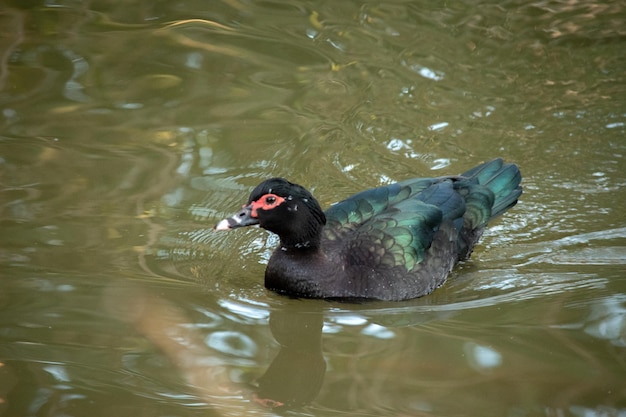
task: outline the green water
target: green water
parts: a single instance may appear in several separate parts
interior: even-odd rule
[[[626,162],[626,97],[625,10],[621,2],[376,2],[224,1],[128,2],[5,2],[0,8],[0,416],[224,416],[249,415],[342,416],[626,416]],[[267,177],[280,175],[309,187],[324,207],[360,190],[411,177],[456,174],[498,155],[521,166],[525,191],[518,205],[491,225],[471,259],[455,268],[446,285],[425,298],[399,303],[346,304],[284,298],[263,289],[263,270],[277,239],[258,229],[215,234],[212,225],[244,204],[252,187]]]

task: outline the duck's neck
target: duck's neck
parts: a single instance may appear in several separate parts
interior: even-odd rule
[[[319,250],[319,244],[313,244],[310,240],[306,240],[301,242],[290,243],[286,243],[281,240],[280,249],[284,252],[292,253],[296,253],[315,252]]]
[[[311,228],[296,236],[280,236],[280,247],[281,251],[294,254],[301,254],[318,252],[321,248],[321,233],[324,225],[311,225]]]

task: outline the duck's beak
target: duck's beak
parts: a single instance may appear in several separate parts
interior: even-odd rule
[[[238,212],[232,216],[228,218],[221,220],[214,228],[214,230],[229,230],[231,229],[259,224],[258,218],[252,216],[252,204],[245,206]]]

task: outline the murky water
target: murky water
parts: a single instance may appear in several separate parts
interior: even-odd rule
[[[217,2],[10,2],[0,7],[0,412],[4,416],[271,415],[398,416],[626,416],[626,215],[623,189],[626,185],[626,57],[624,50],[626,11],[620,2],[507,2],[495,3],[225,1]],[[497,155],[520,164],[525,192],[519,204],[491,226],[470,260],[456,267],[447,284],[428,297],[400,303],[349,304],[282,298],[263,289],[263,271],[276,239],[259,229],[216,234],[212,225],[243,203],[252,187],[266,177],[280,175],[310,187],[324,207],[362,189],[409,177],[455,174]]]

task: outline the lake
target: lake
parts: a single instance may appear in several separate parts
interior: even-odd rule
[[[625,417],[626,411],[626,10],[622,2],[568,2],[282,1],[222,0],[91,2],[13,0],[0,7],[0,416],[511,416]],[[324,208],[361,190],[410,178],[455,175],[496,156],[520,165],[525,192],[516,206],[491,224],[470,259],[458,264],[444,286],[427,296],[410,301],[356,303],[292,299],[265,290],[262,274],[278,238],[258,228],[217,233],[212,226],[245,203],[252,188],[267,177],[282,176],[309,188]]]

